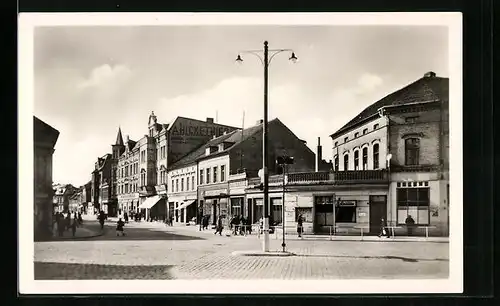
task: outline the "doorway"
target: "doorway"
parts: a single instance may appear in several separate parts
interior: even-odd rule
[[[212,209],[213,221],[213,225],[216,225],[217,223],[217,217],[218,219],[217,212],[217,200],[214,199],[212,203]]]
[[[387,196],[383,195],[379,195],[375,196],[370,196],[369,199],[370,210],[369,211],[369,218],[370,226],[369,230],[370,234],[377,235],[380,230],[381,220],[382,218],[387,221]]]

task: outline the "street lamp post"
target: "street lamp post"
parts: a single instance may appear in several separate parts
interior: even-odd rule
[[[259,50],[255,50],[241,51],[236,60],[239,63],[244,62],[240,54],[245,53],[252,54],[258,57],[261,61],[264,67],[264,104],[263,127],[263,198],[263,223],[264,230],[263,249],[264,253],[269,251],[269,202],[268,195],[269,193],[268,188],[269,184],[268,161],[268,68],[273,57],[282,52],[287,51],[291,51],[292,53],[289,59],[290,60],[296,63],[297,59],[292,49],[285,49],[269,50],[267,41],[264,42],[264,55],[263,59],[259,54],[263,51]],[[269,57],[269,51],[273,54]]]
[[[276,160],[277,164],[282,166],[283,174],[283,180],[282,184],[283,184],[282,206],[282,246],[283,252],[286,252],[285,231],[285,204],[286,172],[287,166],[294,163],[294,158],[289,156],[279,156]]]

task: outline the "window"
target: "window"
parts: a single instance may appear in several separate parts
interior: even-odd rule
[[[347,142],[348,141],[348,137],[345,137],[344,140],[344,142]]]
[[[356,150],[354,153],[354,170],[359,170],[359,150]]]
[[[420,139],[416,138],[409,138],[405,140],[405,165],[418,165],[419,163],[419,157]]]
[[[362,162],[363,170],[367,170],[368,168],[368,149],[366,146],[364,149],[363,147],[362,155],[363,153]]]
[[[397,198],[398,214],[397,216],[398,224],[405,224],[406,219],[409,215],[415,220],[415,224],[422,225],[429,225],[429,194],[430,196],[429,188],[411,187],[409,188],[397,188]]]
[[[334,145],[334,147],[337,147],[338,146],[338,142],[335,142]]]
[[[368,129],[366,127],[363,131],[363,135],[364,135],[368,133]]]
[[[355,138],[359,137],[359,132],[356,132],[354,135]]]
[[[339,171],[339,158],[337,154],[334,158],[334,171]]]
[[[179,190],[179,179],[176,179],[176,192],[180,191]]]
[[[379,144],[377,143],[378,144],[374,144],[373,149],[373,169],[378,169],[379,167]]]
[[[283,214],[282,199],[280,198],[271,198],[271,217],[274,224],[281,224],[282,222],[282,212]]]
[[[349,158],[349,154],[345,154],[343,158],[344,158],[344,171],[347,171],[348,169]]]
[[[375,130],[379,128],[379,124],[374,124],[373,130],[374,129]]]
[[[200,180],[199,184],[204,184],[204,171],[202,168],[200,171]]]
[[[221,165],[221,182],[224,182],[225,180],[225,165]]]
[[[206,183],[209,184],[210,184],[210,168],[207,168],[206,171]]]
[[[181,178],[181,191],[184,191],[184,178]]]
[[[217,173],[218,167],[213,167],[213,183],[216,183],[217,181]]]
[[[233,216],[238,215],[238,216],[242,214],[242,204],[243,198],[232,198],[231,201],[231,215]]]
[[[172,179],[171,182],[171,192],[174,192],[175,188],[174,190],[174,179]]]
[[[190,185],[189,182],[189,178],[186,178],[186,191],[190,190],[189,185]]]
[[[356,202],[354,201],[344,201],[340,200],[340,201],[336,203],[335,216],[335,223],[356,223]]]
[[[192,183],[192,188],[194,191],[195,187],[195,178],[193,175],[191,179]]]
[[[140,154],[141,160],[141,162],[145,162],[146,160],[146,152],[144,149],[143,152],[142,150]]]

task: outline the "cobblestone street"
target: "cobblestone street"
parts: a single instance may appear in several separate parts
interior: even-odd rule
[[[286,257],[232,256],[232,251],[260,250],[261,243],[257,236],[233,237],[214,235],[212,231],[200,232],[195,228],[155,226],[147,223],[131,224],[127,225],[127,237],[116,237],[113,227],[106,227],[106,232],[103,236],[74,241],[55,241],[35,243],[35,279],[206,279],[210,278],[233,279],[271,278],[280,279],[366,279],[377,278],[396,279],[447,278],[449,270],[448,243],[421,242],[363,241],[336,241],[305,239],[303,240],[291,239],[287,241],[287,250],[297,255]],[[271,239],[271,250],[281,250],[281,239]]]

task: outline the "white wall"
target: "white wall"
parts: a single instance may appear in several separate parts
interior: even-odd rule
[[[203,186],[209,186],[209,185],[221,183],[221,165],[225,165],[225,178],[224,182],[228,181],[230,171],[229,166],[230,165],[229,160],[229,154],[225,154],[227,155],[218,156],[200,161],[198,165],[199,170],[203,170],[204,172],[204,179]],[[213,168],[217,166],[217,182],[213,183]],[[207,180],[207,168],[210,168],[210,184],[206,184]],[[198,172],[198,179],[199,177],[199,171]]]
[[[187,193],[191,193],[196,191],[197,183],[197,165],[190,165],[185,167],[173,170],[167,173],[167,193],[168,197],[179,195]],[[178,178],[179,183],[179,187],[178,191],[177,191],[175,182]],[[186,189],[187,185],[186,180],[189,179],[189,189]],[[182,179],[184,179],[184,188],[181,188]],[[194,177],[194,187],[192,181],[192,177]],[[172,188],[172,180],[174,183],[174,188]]]
[[[339,159],[339,171],[350,170],[354,170],[354,151],[359,149],[359,170],[363,169],[362,149],[367,146],[368,150],[368,164],[367,170],[373,170],[373,145],[378,142],[379,146],[379,165],[378,169],[386,168],[387,140],[387,117],[377,117],[377,118],[363,125],[345,133],[333,139],[333,158],[334,162],[337,155]],[[349,160],[348,169],[344,169],[344,156],[347,152],[349,155]],[[378,128],[374,129],[374,124],[378,124]],[[367,133],[363,135],[363,130],[367,129]],[[349,137],[346,143],[345,141],[345,137]],[[357,137],[354,136],[358,133]]]

